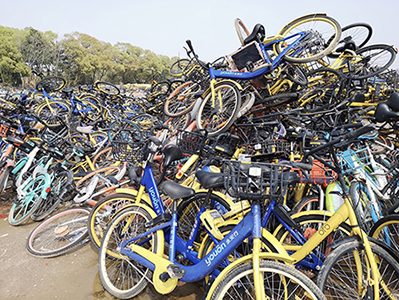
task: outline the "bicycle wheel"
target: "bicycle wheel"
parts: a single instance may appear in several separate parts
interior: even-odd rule
[[[395,60],[397,51],[393,46],[384,44],[376,44],[361,48],[356,51],[356,56],[355,60],[351,65],[354,69],[354,79],[363,79],[371,77],[379,74],[388,69],[392,64]]]
[[[238,35],[239,40],[242,46],[243,44],[244,46],[244,41],[250,34],[248,30],[241,19],[237,18],[236,18],[234,22],[237,35]]]
[[[353,23],[342,28],[341,40],[338,43],[335,50],[327,56],[333,58],[338,58],[341,53],[334,53],[336,49],[342,46],[346,42],[351,40],[355,43],[356,49],[360,48],[366,45],[372,36],[373,30],[370,24],[364,23]],[[327,45],[331,39],[332,41],[334,37],[333,36],[327,41]]]
[[[87,220],[90,210],[86,208],[77,207],[61,211],[40,223],[30,234],[27,241],[27,249],[32,255],[47,258],[59,256],[69,251],[73,248],[82,244],[88,235],[87,228]]]
[[[113,84],[106,82],[100,81],[96,81],[94,85],[96,89],[105,94],[113,96],[121,94],[120,93],[120,91],[118,87]]]
[[[70,108],[65,102],[61,101],[56,101],[52,100],[51,102],[44,102],[36,108],[35,113],[36,115],[48,125],[52,125],[59,124],[58,116],[63,116],[69,114],[70,110]]]
[[[277,44],[276,47],[277,55],[284,51],[287,46],[295,42],[298,38],[298,34],[304,33],[307,35],[284,56],[284,59],[293,63],[307,63],[322,58],[331,52],[335,47],[341,37],[341,25],[334,19],[322,14],[315,14],[311,15],[308,15],[295,20],[284,27],[279,34],[286,38],[283,42]],[[331,37],[333,37],[331,41],[327,44],[327,40]]]
[[[211,90],[205,97],[199,109],[197,117],[197,126],[199,130],[204,129],[208,132],[208,136],[213,137],[228,130],[235,120],[241,105],[241,96],[235,84],[228,82],[222,82],[215,84],[214,89],[215,99],[212,99],[212,94]]]
[[[172,64],[169,71],[171,75],[175,77],[179,77],[183,76],[184,73],[183,73],[186,69],[189,64],[190,66],[191,60],[189,59],[184,58],[176,61]]]
[[[319,273],[317,280],[317,284],[329,299],[374,299],[373,288],[367,284],[372,280],[376,280],[380,283],[380,299],[398,299],[399,295],[399,266],[397,261],[381,247],[371,243],[371,248],[378,266],[381,278],[368,278],[372,276],[369,264],[369,259],[364,250],[362,242],[358,241],[349,241],[335,248],[325,261]]]
[[[186,114],[192,110],[196,101],[200,97],[199,93],[201,90],[201,86],[197,83],[190,81],[181,85],[174,90],[166,101],[165,103],[164,110],[165,115],[172,117],[177,117]]]
[[[399,253],[399,215],[395,214],[393,215],[389,215],[385,216],[378,221],[371,229],[368,236],[384,241],[391,248],[395,251]]]
[[[91,211],[88,220],[88,227],[90,239],[93,245],[98,249],[100,248],[101,242],[105,232],[114,215],[122,208],[128,205],[135,203],[136,197],[132,195],[127,194],[123,194],[117,193],[108,196],[98,201]]]
[[[137,295],[145,289],[152,276],[152,272],[147,268],[121,254],[118,248],[121,242],[139,235],[147,231],[145,224],[152,220],[151,214],[145,208],[138,206],[132,206],[121,210],[113,219],[105,233],[99,251],[99,273],[102,285],[111,295],[120,299],[128,299]],[[159,249],[162,237],[158,231],[150,235],[150,240],[142,238],[134,242],[154,252]]]
[[[378,220],[378,216],[380,212],[376,212],[374,208],[370,194],[370,192],[363,181],[355,181],[357,180],[351,182],[350,189],[350,196],[353,202],[354,209],[360,226],[365,232],[369,232],[374,223]]]
[[[40,221],[44,219],[48,216],[59,207],[60,204],[63,199],[62,198],[70,188],[72,184],[73,180],[73,173],[70,171],[63,171],[56,174],[56,176],[51,184],[51,189],[47,196],[47,198],[42,201],[34,212],[31,216],[33,221]]]
[[[24,198],[13,204],[10,210],[8,220],[11,225],[19,225],[28,219],[36,210],[39,206],[43,198],[43,189],[47,187],[50,180],[48,173],[42,173],[37,175],[35,179],[33,179],[28,183],[24,189],[24,191],[26,194]]]
[[[66,86],[66,81],[64,78],[57,76],[49,76],[44,78],[36,85],[36,89],[40,91],[44,90],[48,93],[58,91],[62,89]]]
[[[113,158],[112,151],[112,147],[108,147],[97,153],[95,157],[93,159],[93,165],[94,165],[96,169],[98,169],[110,166],[115,163],[115,160]]]
[[[275,261],[261,261],[260,266],[261,278],[263,278],[264,292],[267,299],[326,299],[318,287],[305,275],[291,267]],[[253,263],[246,263],[238,266],[229,272],[226,276],[219,284],[209,299],[215,300],[222,299],[256,299],[255,294],[256,293],[254,285],[253,267]]]

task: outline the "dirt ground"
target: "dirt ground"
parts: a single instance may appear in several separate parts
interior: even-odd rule
[[[44,259],[31,256],[26,249],[26,241],[29,233],[39,224],[31,221],[19,226],[12,226],[8,224],[7,215],[11,205],[9,200],[0,200],[0,300],[17,299],[42,300],[50,299],[65,300],[86,300],[115,299],[103,289],[100,282],[97,265],[97,252],[91,247],[90,242],[73,252],[56,258]],[[149,283],[145,293],[133,299],[148,300],[164,300],[168,299],[191,300],[200,300],[202,293],[200,286],[194,283],[188,283],[177,287],[173,293],[166,296],[158,295]]]

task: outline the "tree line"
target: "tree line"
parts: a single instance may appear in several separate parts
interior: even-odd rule
[[[46,75],[63,76],[71,85],[92,84],[97,80],[110,82],[115,84],[138,83],[147,83],[151,76],[150,69],[167,77],[171,65],[178,57],[170,58],[164,55],[159,55],[128,43],[118,43],[114,45],[99,40],[87,34],[76,32],[64,35],[60,40],[56,33],[50,31],[42,32],[33,28],[18,29],[0,26],[0,85],[22,86],[34,76],[32,71]]]

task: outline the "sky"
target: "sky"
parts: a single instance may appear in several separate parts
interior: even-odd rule
[[[336,0],[332,1],[318,0],[287,0],[283,1],[257,0],[118,0],[111,1],[99,0],[69,0],[65,1],[51,0],[0,0],[0,25],[20,29],[31,27],[44,32],[49,30],[58,34],[61,39],[64,34],[76,32],[88,34],[99,40],[113,44],[124,42],[164,55],[186,57],[184,48],[186,39],[191,40],[197,54],[203,61],[212,61],[221,56],[229,54],[238,49],[240,45],[234,26],[234,20],[239,17],[250,31],[257,22],[264,25],[268,35],[277,34],[286,24],[300,16],[317,12],[322,12],[336,19],[342,27],[357,22],[368,22],[373,28],[373,35],[369,44],[382,43],[399,46],[399,0],[393,0]],[[391,68],[399,69],[399,57]]]

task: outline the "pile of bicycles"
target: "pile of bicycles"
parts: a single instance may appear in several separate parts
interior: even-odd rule
[[[258,23],[250,33],[240,18],[234,22],[242,47],[210,64],[201,61],[188,40],[187,59],[179,59],[171,68],[172,80],[154,81],[151,88],[142,98],[122,91],[114,84],[98,81],[91,87],[67,88],[63,77],[41,75],[36,89],[15,95],[7,94],[0,100],[1,122],[0,193],[15,191],[8,219],[10,225],[20,225],[30,220],[40,221],[27,238],[27,250],[34,256],[45,258],[56,257],[91,242],[98,251],[100,281],[108,293],[121,300],[139,296],[150,282],[159,294],[169,294],[180,282],[200,282],[204,287],[204,299],[399,299],[398,177],[399,171],[398,146],[399,94],[397,87],[397,73],[388,69],[396,57],[396,48],[388,45],[366,45],[372,34],[371,25],[356,23],[343,27],[334,19],[324,14],[313,14],[293,20],[275,36],[267,37],[264,26]]]

